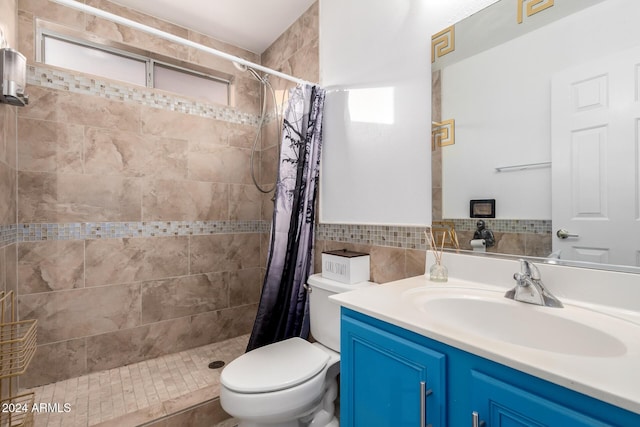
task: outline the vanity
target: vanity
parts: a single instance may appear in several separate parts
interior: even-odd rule
[[[450,267],[450,280],[444,284],[431,283],[427,277],[420,276],[342,294],[331,297],[342,306],[341,329],[341,425],[346,426],[564,426],[640,426],[640,314],[637,275],[539,264],[544,285],[564,304],[563,308],[539,306],[505,298],[503,294],[514,286],[513,274],[519,270],[518,260],[476,257],[471,255],[446,253],[443,261]]]

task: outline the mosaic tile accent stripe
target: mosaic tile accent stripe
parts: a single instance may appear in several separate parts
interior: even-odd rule
[[[14,223],[10,225],[0,225],[0,247],[6,246],[16,242],[17,240],[17,227]]]
[[[342,242],[365,244],[379,246],[387,246],[411,249],[427,250],[427,243],[424,235],[425,227],[378,226],[370,225],[319,224],[316,226],[316,238],[319,240],[328,240]]]
[[[17,229],[16,241],[20,242],[52,240],[79,240],[123,238],[180,236],[218,234],[231,233],[267,233],[271,230],[269,223],[262,221],[151,221],[147,222],[106,222],[84,223],[40,223],[18,224]]]
[[[425,227],[378,226],[366,225],[323,224],[318,224],[316,228],[316,239],[321,240],[327,240],[360,244],[397,247],[401,248],[427,250],[428,246],[424,235]],[[533,233],[540,234],[551,233],[551,220],[521,220],[485,219],[487,227],[495,232],[512,233]],[[453,221],[457,231],[475,231],[477,219],[454,219],[449,221]]]
[[[552,231],[552,220],[532,220],[522,219],[518,220],[512,219],[482,219],[486,222],[486,227],[495,232],[510,233],[521,233],[550,234]],[[470,219],[447,219],[444,221],[453,221],[456,230],[465,231],[476,231],[477,218]]]
[[[213,104],[163,93],[152,88],[128,85],[106,80],[101,80],[91,77],[80,75],[70,71],[55,69],[40,65],[27,65],[27,83],[34,85],[76,93],[98,96],[103,98],[127,102],[200,116],[235,123],[257,126],[260,118],[253,114],[242,112],[227,106]]]

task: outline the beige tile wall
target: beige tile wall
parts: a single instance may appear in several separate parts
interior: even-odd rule
[[[135,362],[233,337],[251,332],[261,285],[260,233],[245,232],[195,236],[117,238],[18,242],[14,264],[18,274],[21,318],[36,318],[39,322],[38,351],[20,386],[30,387]],[[18,224],[171,221],[257,221],[261,219],[262,200],[249,175],[249,160],[256,127],[88,94],[82,94],[29,84],[30,105],[17,111],[16,128],[19,141],[17,171],[17,220]],[[233,100],[235,111],[257,115],[259,85],[247,75],[238,72],[230,63],[67,8],[47,0],[18,0],[20,50],[34,62],[34,20],[42,19],[106,38],[205,66],[235,76]],[[256,62],[260,56],[163,21],[140,14],[104,0],[87,0],[86,3]],[[11,166],[0,161],[0,196],[15,201],[11,193]],[[2,204],[0,219],[10,216],[11,209]],[[11,257],[0,252],[0,267]]]
[[[0,291],[15,290],[17,285],[15,233],[11,232],[10,227],[16,226],[17,190],[16,152],[17,148],[17,107],[4,104],[0,104],[0,248]],[[16,0],[5,0],[0,3],[0,29],[9,47],[15,48],[17,32],[17,15]]]

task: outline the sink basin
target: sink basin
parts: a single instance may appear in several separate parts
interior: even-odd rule
[[[470,334],[484,338],[488,347],[496,341],[543,351],[589,357],[615,357],[623,355],[628,351],[622,339],[628,333],[637,334],[640,328],[628,322],[598,312],[567,305],[563,308],[552,308],[528,304],[504,298],[504,291],[495,291],[461,288],[434,287],[413,289],[404,293],[403,298],[426,315],[431,323],[465,334]]]

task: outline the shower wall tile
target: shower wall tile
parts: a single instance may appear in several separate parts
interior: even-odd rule
[[[302,47],[315,42],[319,39],[319,2],[315,1],[299,19],[300,25],[300,32],[301,36],[299,40],[302,42],[301,47]]]
[[[275,68],[280,65],[291,57],[300,49],[312,43],[319,38],[319,4],[315,1],[300,18],[296,21],[268,48],[262,53],[262,64],[271,68]],[[318,64],[318,57],[312,59]],[[317,77],[312,81],[319,81]]]
[[[85,95],[73,93],[60,92],[58,96],[58,121],[65,123],[73,123],[91,126],[117,129],[127,131],[139,132],[141,124],[140,113],[140,107],[133,104],[116,101],[100,98],[90,95]]]
[[[119,175],[134,177],[141,177],[156,176],[169,179],[184,179],[187,175],[187,156],[188,142],[185,140],[142,135],[132,132],[126,132],[113,129],[87,128],[85,134],[85,147],[84,151],[85,167],[85,172],[91,174]]]
[[[84,241],[43,241],[41,242],[18,242],[18,266],[20,294],[24,295],[28,294],[80,288],[84,288]]]
[[[0,161],[0,224],[3,225],[16,224],[16,171],[5,163]]]
[[[141,130],[143,134],[153,135],[170,138],[184,139],[188,140],[193,144],[220,145],[227,145],[227,140],[226,123],[222,121],[158,108],[146,107],[142,107],[141,114]]]
[[[262,194],[253,184],[248,185],[240,184],[229,184],[229,219],[233,221],[261,220]]]
[[[18,129],[20,141],[18,149],[18,161],[21,170],[26,171],[70,173],[83,173],[83,155],[84,127],[77,125],[70,125],[63,123],[25,118],[21,117],[18,121]]]
[[[210,37],[189,29],[188,39],[192,41],[230,54],[247,60],[256,63],[260,63],[260,55],[254,53],[238,47]],[[214,56],[201,51],[194,48],[190,48],[189,53],[189,60],[200,65],[233,75],[237,77],[244,74],[235,68],[231,62]]]
[[[280,65],[293,55],[297,51],[301,44],[301,24],[298,20],[287,29],[284,33],[280,35],[273,44],[262,53],[262,64],[268,67],[273,68]]]
[[[251,269],[239,270],[229,273],[229,305],[232,307],[250,304],[255,304],[259,302],[262,286],[262,268],[249,268]]]
[[[34,28],[34,23],[33,14],[30,12],[18,10],[18,29],[20,36],[17,41],[17,50],[23,54],[29,63],[30,62],[35,61],[35,53],[34,49],[35,45],[35,40],[33,28]]]
[[[291,57],[288,61],[291,74],[311,82],[318,82],[319,70],[319,64],[317,60],[315,60],[319,55],[319,42],[317,38],[312,43],[305,46],[298,50],[295,55]]]
[[[238,71],[231,63],[73,10],[46,0],[21,0],[17,2],[20,48],[29,58],[29,106],[11,109],[13,125],[0,110],[0,220],[3,207],[12,202],[5,215],[13,218],[7,227],[0,221],[3,242],[16,242],[0,248],[3,285],[16,287],[20,270],[20,318],[38,318],[40,348],[23,386],[32,386],[122,365],[244,334],[251,331],[262,281],[261,239],[264,226],[255,224],[262,216],[263,196],[254,188],[249,171],[249,160],[256,135],[261,87],[249,74]],[[213,75],[232,79],[232,107],[208,104],[175,95],[33,63],[35,18],[40,18],[94,35],[178,59],[216,68]],[[88,4],[259,63],[261,56],[104,0],[85,0]],[[6,144],[6,135],[20,135],[20,150]],[[3,182],[8,194],[19,182],[19,188],[3,202]],[[9,166],[4,175],[13,175],[13,182],[2,174],[2,162]],[[259,174],[259,152],[255,165]]]
[[[14,243],[4,247],[5,264],[4,277],[5,282],[4,286],[6,291],[13,291],[16,295],[18,291],[17,255],[17,244]]]
[[[271,233],[260,233],[260,266],[262,269],[266,269],[268,260],[269,250],[271,238]]]
[[[31,362],[25,374],[20,377],[20,388],[29,388],[83,375],[87,373],[86,359],[87,361],[86,342],[84,337],[77,339],[69,340],[49,344],[39,345]]]
[[[251,332],[257,311],[257,304],[251,304],[217,311],[200,314],[191,317],[189,341],[194,347],[212,342],[217,342],[249,333]]]
[[[128,131],[139,132],[141,127],[140,106],[132,103],[125,103],[89,95],[62,91],[28,85],[28,92],[30,96],[30,101],[28,105],[20,109],[19,116],[29,118],[51,120],[67,124],[74,124],[117,129]]]
[[[29,104],[20,109],[19,116],[32,119],[36,119],[52,121],[58,121],[58,107],[57,105],[60,91],[42,87],[35,85],[27,84],[25,91],[29,94]]]
[[[91,240],[86,240],[86,263],[85,270],[87,287],[120,284],[179,276],[188,274],[188,262],[189,244],[188,237],[157,237],[155,238],[134,238]]]
[[[38,319],[38,341],[43,344],[88,336],[137,326],[140,322],[140,284],[81,289],[25,295],[19,296],[19,307],[21,319]]]
[[[72,174],[58,174],[34,172],[18,172],[19,182],[18,191],[20,195],[18,206],[18,223],[25,223],[44,222],[51,223],[80,222],[113,221],[141,221],[141,182],[135,179],[112,176]]]
[[[86,19],[86,32],[127,45],[138,48],[142,47],[155,53],[183,60],[188,59],[188,47],[168,40],[162,39],[138,30],[107,20],[93,16],[88,15]]]
[[[52,22],[54,22],[76,29],[80,30],[84,29],[85,16],[82,12],[71,9],[48,0],[18,0],[18,7],[19,11],[28,13],[32,16],[36,16]]]
[[[228,131],[227,129],[228,137],[228,144],[234,147],[250,149],[253,147],[257,131],[256,126],[250,125],[231,123],[227,123]],[[259,142],[257,147],[259,150]]]
[[[188,47],[158,38],[144,32],[89,15],[87,15],[85,30],[89,32],[108,39],[172,57],[182,59],[188,59]],[[189,32],[184,28],[167,22],[105,0],[87,0],[87,5],[145,24],[180,37],[187,38]]]
[[[143,283],[141,292],[142,310],[142,323],[146,324],[226,308],[229,306],[229,273],[208,273]]]
[[[247,149],[233,147],[222,146],[218,147],[213,147],[206,151],[195,151],[191,150],[189,153],[189,179],[211,182],[219,182],[245,184],[252,184],[252,180],[249,168],[249,164],[251,157],[251,151]]]
[[[256,99],[260,99],[262,92],[262,85],[252,76],[246,73],[237,77],[234,81],[233,86],[234,90],[233,91],[235,95],[233,105],[242,110],[258,115],[260,114],[260,104],[255,102]]]
[[[94,372],[126,365],[193,347],[188,345],[191,328],[189,316],[155,323],[138,327],[91,336],[87,338],[87,372]]]
[[[248,233],[244,234],[225,234],[206,236],[191,236],[190,259],[190,272],[193,274],[202,273],[240,270],[259,266],[260,260],[260,234],[254,233]]]
[[[279,168],[278,159],[278,150],[277,146],[273,146],[269,148],[262,150],[261,154],[260,165],[260,183],[269,187],[269,188],[276,182],[278,173],[278,166]]]
[[[143,190],[143,218],[147,221],[176,220],[187,221],[206,221],[225,220],[229,219],[229,188],[228,184],[223,184],[208,182],[163,180],[155,179],[146,181]]]
[[[16,120],[17,114],[16,109],[18,108],[7,105],[0,105],[0,162],[4,162],[8,166],[16,170],[17,130]]]
[[[188,30],[182,27],[154,17],[120,5],[107,0],[86,0],[85,2],[88,6],[95,7],[128,19],[153,27],[180,37],[187,38]]]
[[[8,46],[15,49],[17,40],[16,21],[15,19],[17,0],[5,0],[0,3],[0,23],[3,27],[4,37]]]

